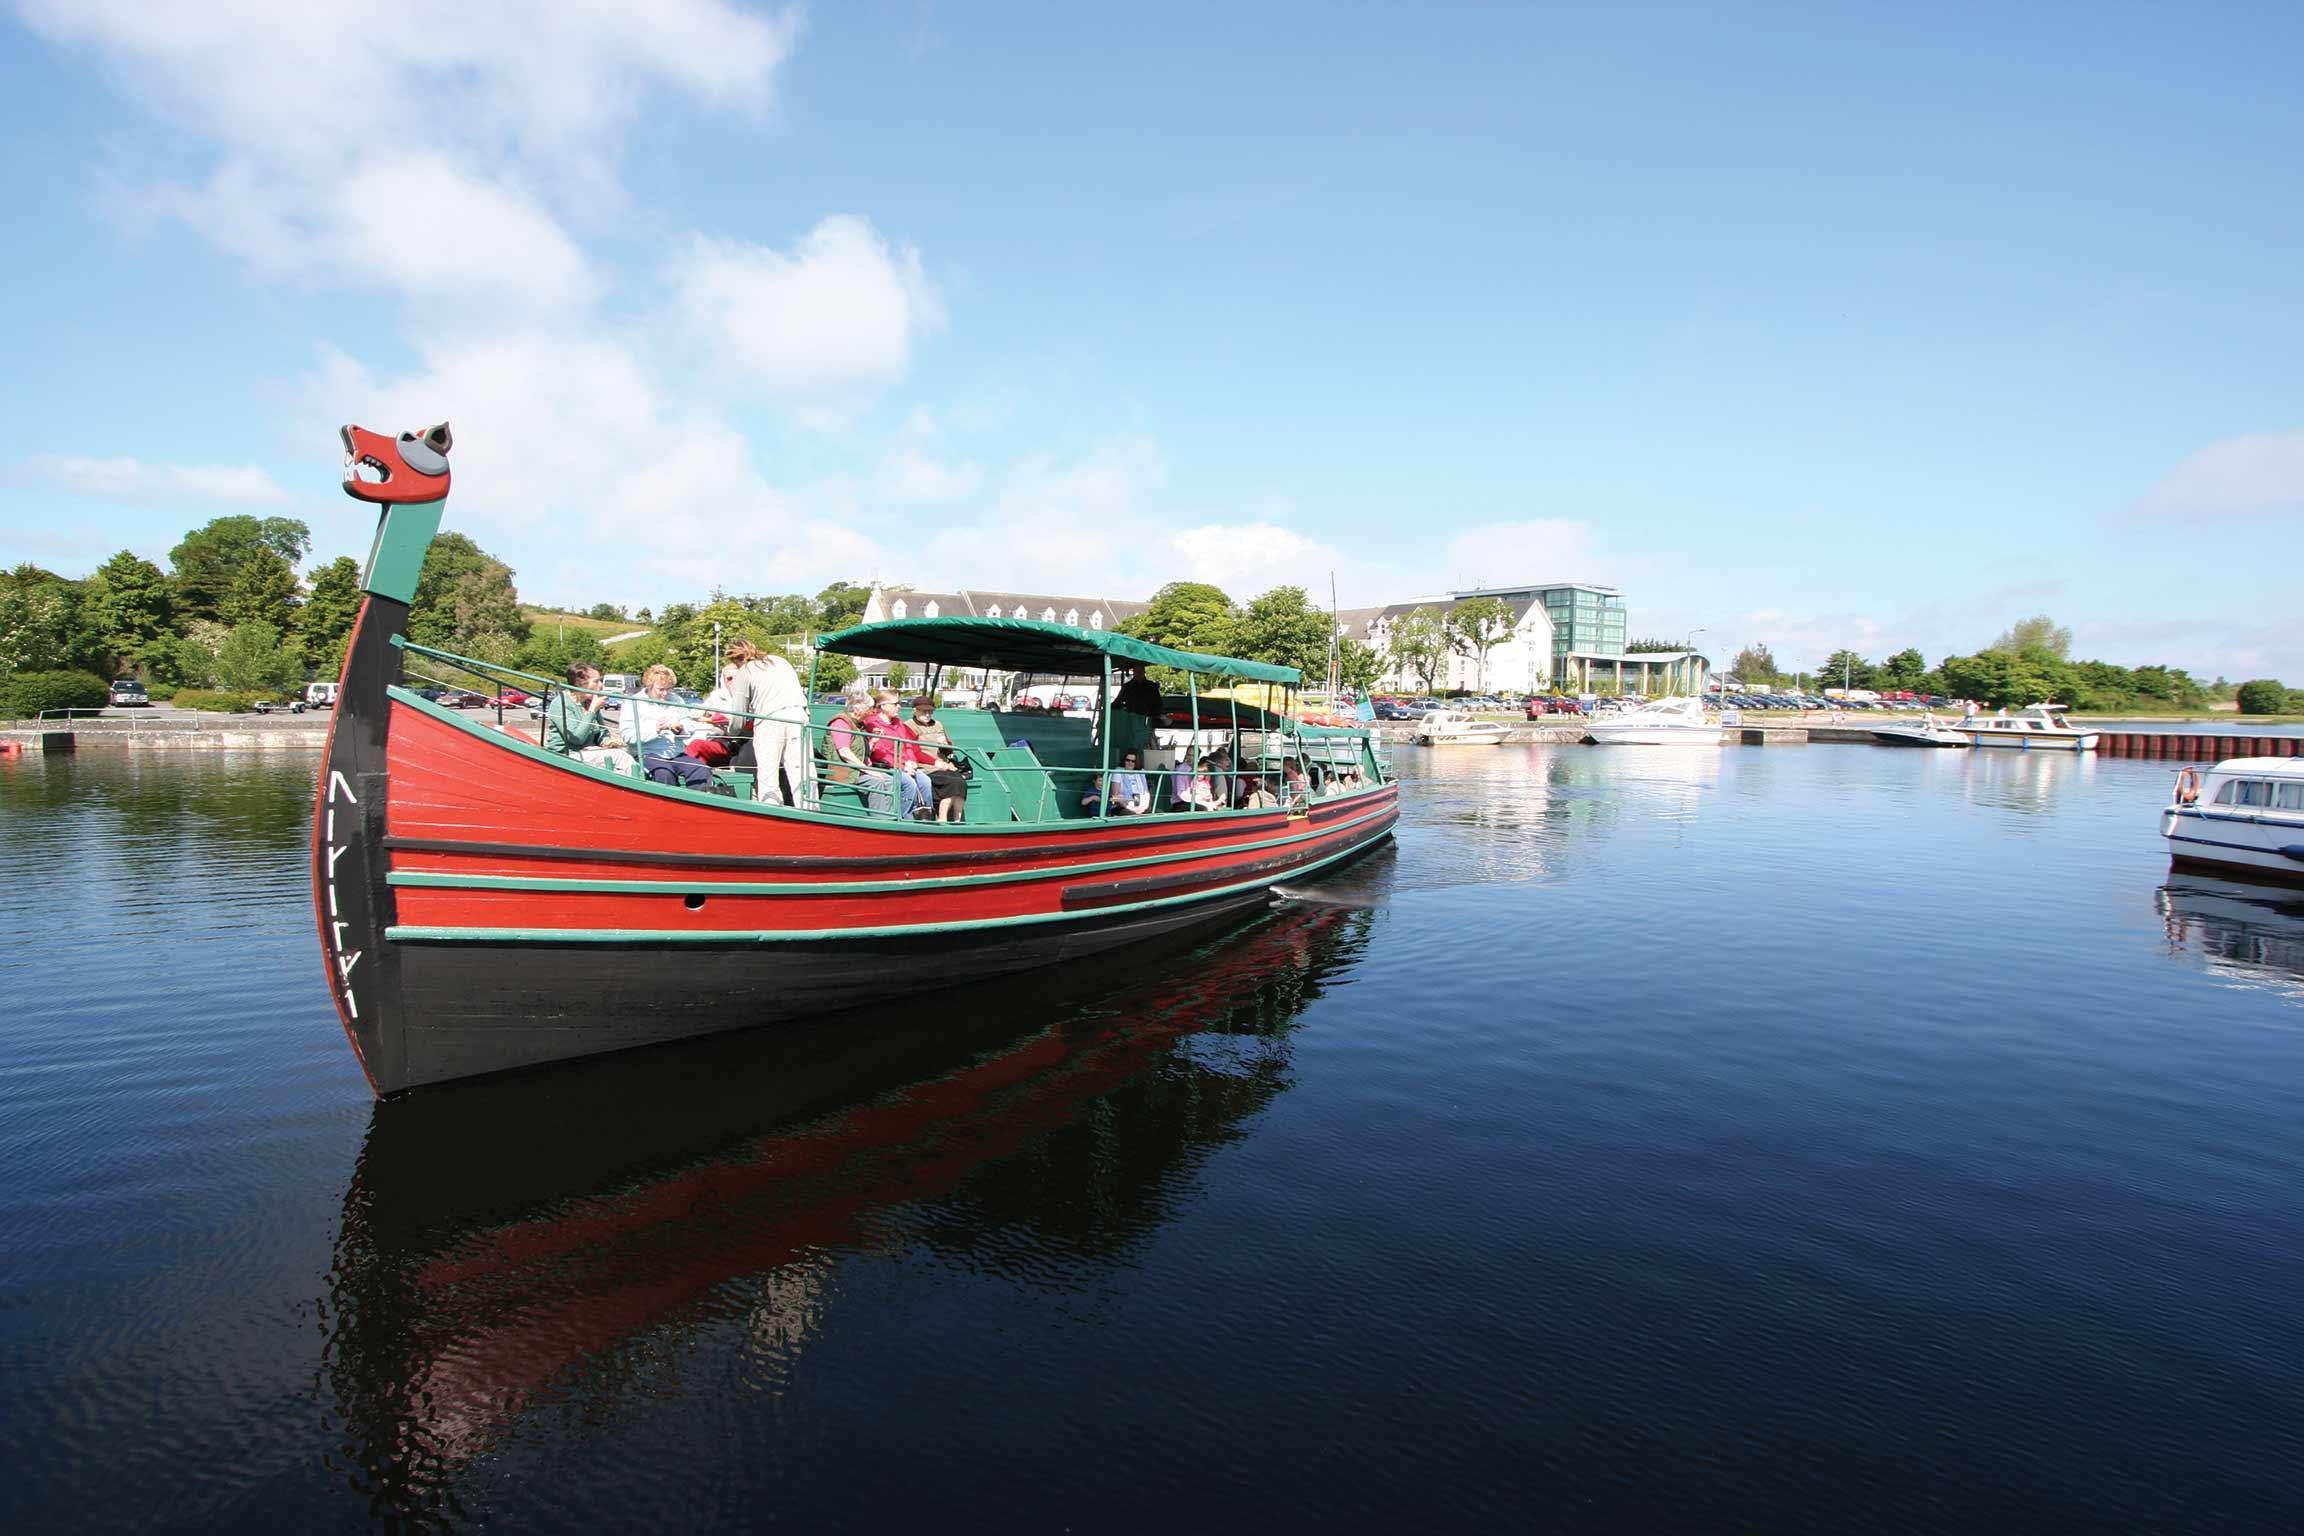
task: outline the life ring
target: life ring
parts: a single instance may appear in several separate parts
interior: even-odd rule
[[[2188,767],[2179,771],[2176,778],[2175,795],[2178,804],[2191,805],[2197,802],[2201,786],[2201,778],[2199,769]]]

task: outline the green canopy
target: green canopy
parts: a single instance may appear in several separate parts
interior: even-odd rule
[[[953,617],[897,620],[856,626],[818,639],[818,650],[873,658],[1085,677],[1098,675],[1107,656],[1123,662],[1166,666],[1201,674],[1277,683],[1300,683],[1302,674],[1295,667],[1182,651],[1112,632],[1030,620]]]

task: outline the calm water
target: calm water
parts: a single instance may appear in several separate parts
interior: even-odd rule
[[[2304,896],[2167,875],[2152,823],[2169,771],[2152,762],[1824,747],[1735,750],[1523,748],[1417,756],[1397,846],[1227,936],[959,998],[372,1105],[323,992],[301,875],[310,764],[181,756],[0,765],[0,1525],[62,1527],[854,1528],[921,1516],[962,1528],[2060,1529],[2291,1529],[2304,1502]]]

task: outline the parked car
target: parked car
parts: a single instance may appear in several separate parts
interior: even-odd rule
[[[488,702],[492,707],[511,708],[526,707],[538,701],[532,696],[522,690],[507,688]]]
[[[113,682],[110,686],[108,697],[109,704],[115,707],[150,707],[151,702],[143,685],[134,679],[121,679]]]
[[[340,684],[332,681],[319,681],[306,685],[305,700],[309,707],[333,709],[336,705]]]
[[[1390,722],[1413,721],[1422,718],[1424,711],[1413,704],[1397,700],[1388,699],[1377,702],[1372,706],[1376,720]]]

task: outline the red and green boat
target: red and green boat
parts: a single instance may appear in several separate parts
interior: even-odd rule
[[[792,1019],[1111,952],[1268,905],[1275,887],[1355,856],[1391,835],[1398,799],[1367,731],[1317,726],[1201,690],[1202,680],[1298,685],[1296,668],[1177,650],[1106,631],[1016,620],[910,619],[820,636],[815,650],[922,667],[932,691],[944,668],[1094,680],[1087,714],[951,710],[942,716],[973,777],[963,822],[900,821],[847,786],[817,779],[830,708],[818,704],[804,723],[811,780],[795,806],[749,799],[750,777],[719,773],[721,793],[664,784],[560,755],[407,687],[410,658],[524,687],[543,681],[409,641],[407,611],[450,490],[446,426],[394,438],[346,426],[346,492],[381,509],[315,801],[313,892],[328,982],[348,1037],[377,1094]],[[1161,745],[1230,752],[1235,777],[1273,785],[1270,803],[1129,817],[1081,801],[1114,768],[1114,667],[1171,667],[1187,687],[1147,721]],[[1307,766],[1310,785],[1279,780],[1288,758]]]

